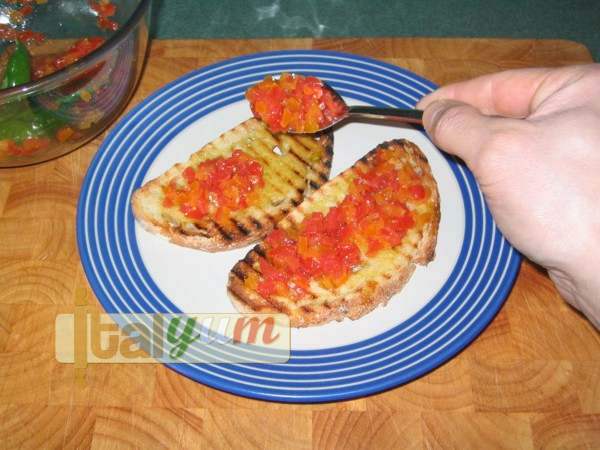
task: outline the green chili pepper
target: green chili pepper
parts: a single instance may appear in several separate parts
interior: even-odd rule
[[[19,143],[29,138],[44,137],[52,136],[61,127],[67,123],[50,111],[38,106],[31,106],[29,100],[24,99],[12,102],[0,107],[0,140],[8,139]],[[0,88],[9,88],[31,81],[31,58],[25,45],[17,40],[15,48],[8,62],[6,72],[1,84]]]
[[[31,58],[26,46],[21,41],[16,41],[15,48],[9,59],[3,79],[0,85],[0,89],[4,89],[14,87],[18,85],[26,83],[31,80]]]
[[[54,135],[58,129],[66,124],[66,122],[51,112],[41,108],[31,107],[28,102],[23,101],[16,104],[11,104],[11,110],[7,115],[5,111],[0,110],[0,140],[9,139],[17,142],[21,142],[29,138],[42,137],[46,137]]]

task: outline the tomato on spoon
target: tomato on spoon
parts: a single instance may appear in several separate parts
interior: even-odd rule
[[[296,74],[284,73],[277,77],[269,75],[261,82],[247,90],[246,95],[254,115],[265,123],[272,132],[314,133],[333,124],[346,116],[348,108],[341,98],[323,82],[315,77]]]

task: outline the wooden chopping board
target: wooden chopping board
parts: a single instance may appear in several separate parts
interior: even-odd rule
[[[58,160],[28,168],[0,170],[0,448],[201,448],[500,448],[600,448],[600,335],[588,322],[561,300],[545,273],[526,261],[505,306],[481,336],[457,357],[421,379],[379,395],[346,402],[317,405],[284,405],[240,398],[195,383],[159,365],[90,365],[78,368],[56,362],[54,355],[54,320],[57,313],[73,313],[77,304],[86,304],[88,311],[100,310],[83,274],[76,248],[75,227],[76,204],[84,174],[103,137]],[[555,66],[593,61],[586,48],[574,42],[541,40],[443,39],[342,39],[153,41],[145,72],[130,107],[135,105],[160,86],[196,68],[234,56],[275,49],[331,49],[369,56],[405,67],[437,83],[444,84],[503,69],[533,66]]]

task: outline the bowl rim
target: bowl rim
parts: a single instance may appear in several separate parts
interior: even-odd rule
[[[76,62],[40,79],[9,88],[0,90],[0,104],[3,104],[5,99],[10,99],[16,94],[21,95],[34,93],[50,85],[57,84],[64,79],[69,77],[93,65],[98,62],[109,52],[119,45],[131,31],[135,28],[146,13],[150,6],[152,0],[140,0],[140,2],[125,24],[109,37],[104,44]]]

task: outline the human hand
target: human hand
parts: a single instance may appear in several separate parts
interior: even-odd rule
[[[424,125],[435,145],[462,158],[473,172],[481,188],[498,226],[508,240],[525,255],[546,268],[562,296],[585,314],[600,329],[600,64],[552,69],[528,69],[507,71],[443,87],[422,99],[416,107],[424,109]]]

